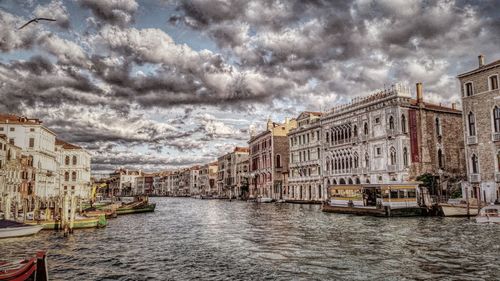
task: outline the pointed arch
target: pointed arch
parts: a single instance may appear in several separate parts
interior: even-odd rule
[[[403,133],[407,133],[407,131],[406,118],[404,114],[402,114],[401,117],[401,129]]]
[[[396,165],[396,149],[393,147],[391,147],[390,150],[390,165]]]
[[[473,154],[471,158],[471,170],[473,174],[477,174],[479,170],[478,163],[479,165],[478,160],[478,158],[476,154]]]
[[[493,116],[494,130],[496,133],[500,133],[500,108],[499,106],[495,106],[493,110]]]
[[[475,136],[476,134],[476,128],[475,121],[475,117],[473,112],[469,112],[468,116],[468,120],[469,136]]]
[[[390,116],[389,119],[389,129],[392,130],[394,129],[394,120],[393,116]]]

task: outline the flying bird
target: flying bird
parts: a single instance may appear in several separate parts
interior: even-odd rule
[[[33,22],[38,23],[39,20],[52,21],[56,21],[55,19],[45,18],[35,18],[31,20],[26,23],[17,30],[19,30],[25,27],[31,23]]]

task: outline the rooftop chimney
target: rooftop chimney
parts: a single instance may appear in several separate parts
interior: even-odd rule
[[[423,95],[422,88],[422,84],[423,83],[419,82],[417,83],[416,84],[417,101],[417,103],[421,104],[419,103],[423,102]]]
[[[478,57],[479,68],[480,66],[481,68],[484,64],[484,57],[481,53]]]

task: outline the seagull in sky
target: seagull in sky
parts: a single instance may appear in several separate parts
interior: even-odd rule
[[[31,23],[33,22],[38,23],[39,20],[52,21],[56,21],[55,19],[45,18],[35,18],[31,20],[26,23],[17,30],[19,30],[25,27]]]

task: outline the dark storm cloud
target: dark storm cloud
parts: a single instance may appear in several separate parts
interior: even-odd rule
[[[34,15],[55,17],[61,28],[33,25],[20,31],[16,29],[27,20],[0,8],[0,52],[10,54],[20,50],[34,52],[34,57],[0,62],[0,111],[31,114],[42,119],[65,140],[85,146],[97,157],[94,168],[105,169],[120,166],[188,165],[216,156],[234,143],[244,143],[248,126],[272,114],[297,116],[299,110],[326,110],[337,102],[368,93],[397,81],[424,82],[427,96],[437,102],[457,101],[458,97],[455,75],[476,66],[477,55],[480,51],[492,59],[499,57],[500,15],[496,1],[320,1],[252,1],[242,0],[228,1],[200,0],[167,2],[176,12],[161,19],[161,24],[171,24],[179,30],[190,29],[208,36],[218,46],[218,50],[200,50],[199,46],[178,43],[161,28],[140,28],[133,25],[140,9],[135,0],[119,1],[77,0],[79,8],[91,17],[85,19],[89,26],[83,34],[70,33],[77,25],[71,23],[68,10],[62,1],[52,1],[32,8]],[[217,118],[210,111],[217,110],[228,115],[248,113],[248,120],[237,126]],[[189,153],[204,156],[193,159],[157,156],[170,149],[184,156]],[[139,147],[153,153],[134,157],[133,150]],[[176,116],[168,115],[176,110]]]
[[[121,26],[125,26],[133,22],[135,13],[138,8],[138,3],[134,0],[108,0],[104,1],[98,0],[78,0],[79,4],[83,7],[90,9],[95,16],[100,20],[106,23],[113,24]]]

